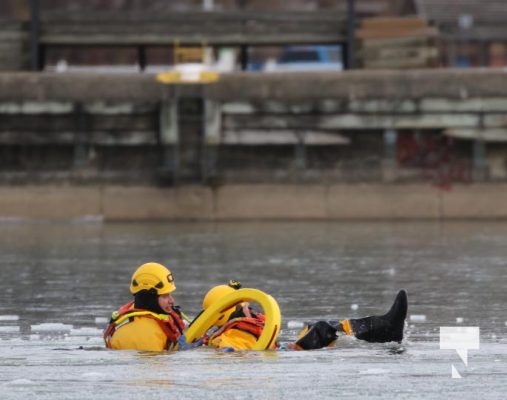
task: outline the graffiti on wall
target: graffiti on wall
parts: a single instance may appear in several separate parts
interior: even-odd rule
[[[443,189],[450,189],[454,183],[470,183],[472,179],[472,161],[459,153],[453,139],[445,136],[439,135],[421,134],[414,132],[405,132],[398,135],[396,148],[397,162],[398,167],[418,170],[421,179],[429,182]]]

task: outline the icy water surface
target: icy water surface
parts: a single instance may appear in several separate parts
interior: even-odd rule
[[[407,398],[478,398],[505,399],[507,390],[507,223],[328,223],[174,224],[26,223],[0,222],[0,399],[266,399]],[[103,350],[101,334],[112,310],[130,299],[128,290],[130,275],[139,264],[154,260],[170,265],[176,280],[175,298],[188,315],[197,315],[204,292],[214,285],[234,278],[272,294],[279,302],[283,317],[281,340],[292,340],[306,320],[337,319],[385,313],[399,288],[405,288],[409,294],[409,313],[403,345],[366,343],[350,338],[339,338],[336,348],[305,352],[278,351],[223,353],[210,349],[164,354]],[[439,350],[439,326],[480,326],[480,350],[469,350],[467,366],[454,350]],[[451,378],[452,364],[463,378]]]

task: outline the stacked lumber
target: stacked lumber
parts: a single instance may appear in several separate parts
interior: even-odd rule
[[[356,30],[356,39],[359,43],[359,61],[363,68],[373,69],[392,68],[423,68],[434,67],[438,65],[439,53],[437,45],[437,41],[439,34],[437,28],[430,26],[425,18],[413,17],[394,17],[390,18],[371,18],[362,20],[360,29]]]

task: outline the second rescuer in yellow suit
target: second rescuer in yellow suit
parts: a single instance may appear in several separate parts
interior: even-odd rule
[[[255,311],[250,308],[248,303],[244,303],[232,308],[221,314],[220,318],[215,323],[216,330],[210,334],[205,336],[204,343],[215,348],[241,350],[248,349],[252,349],[255,343],[261,335],[264,327],[265,316],[261,313]],[[205,310],[216,301],[240,288],[241,284],[236,281],[232,281],[227,285],[219,285],[212,288],[205,296],[203,302],[203,310]]]
[[[332,345],[338,337],[339,332],[370,342],[401,342],[403,338],[403,331],[408,305],[406,291],[400,290],[397,295],[393,304],[386,314],[379,316],[372,316],[356,319],[347,319],[336,322],[320,321],[306,326],[299,335],[295,342],[277,344],[276,347],[293,350],[312,350]],[[204,338],[204,343],[213,347],[232,350],[251,350],[262,332],[264,321],[264,315],[251,309],[248,303],[243,303],[224,312],[221,318],[215,322],[215,330]],[[203,309],[206,310],[209,306],[222,297],[227,295],[241,287],[238,281],[231,281],[230,285],[218,285],[209,290],[203,301]]]

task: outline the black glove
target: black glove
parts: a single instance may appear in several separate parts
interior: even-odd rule
[[[298,346],[305,350],[319,349],[327,346],[331,344],[337,337],[336,333],[337,329],[325,321],[319,321],[314,324],[309,326],[308,330],[304,336],[299,339],[296,343]]]

